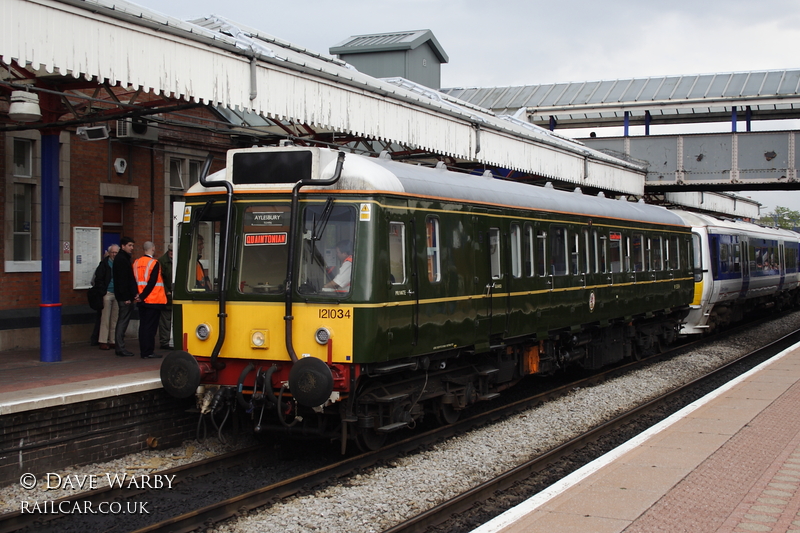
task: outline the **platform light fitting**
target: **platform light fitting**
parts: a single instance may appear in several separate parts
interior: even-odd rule
[[[40,120],[42,116],[39,104],[39,98],[37,94],[26,91],[12,91],[8,113],[10,119],[16,122],[34,122]]]
[[[105,126],[96,126],[92,127],[77,127],[76,132],[77,136],[83,140],[89,141],[104,140],[109,138],[109,129]]]

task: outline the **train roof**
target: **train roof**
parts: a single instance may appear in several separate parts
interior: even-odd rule
[[[319,188],[343,191],[396,193],[459,202],[467,202],[486,206],[515,207],[560,213],[572,213],[585,216],[684,226],[684,220],[664,207],[648,205],[643,202],[632,202],[582,194],[578,188],[575,192],[560,191],[548,186],[544,187],[498,179],[491,176],[473,175],[451,171],[444,168],[433,168],[394,161],[386,156],[370,157],[354,154],[346,154],[340,179],[335,185]],[[231,170],[234,166],[234,156],[241,153],[276,152],[290,153],[311,152],[313,159],[310,175],[324,180],[333,175],[338,150],[287,146],[275,148],[255,148],[229,151],[227,169],[208,177],[209,181],[225,179],[233,183],[235,191],[284,190],[296,181],[277,183],[238,183]],[[207,191],[199,183],[190,188],[190,194]],[[315,186],[309,186],[302,191],[312,190]]]
[[[744,233],[761,236],[763,238],[773,238],[780,236],[789,239],[796,240],[800,239],[800,233],[788,229],[766,227],[751,223],[739,220],[722,219],[710,215],[688,212],[675,209],[674,213],[682,218],[686,224],[695,227],[700,227],[717,228],[725,230],[729,233]]]
[[[413,195],[482,204],[523,208],[564,213],[575,213],[588,216],[632,220],[660,224],[685,225],[681,219],[663,207],[582,194],[578,188],[575,192],[560,191],[548,186],[544,187],[498,179],[491,176],[472,175],[450,171],[444,168],[432,168],[398,162],[380,157],[372,158],[348,155],[345,161],[340,187],[361,189],[369,174],[375,174],[371,167],[378,167],[389,172],[380,174],[385,178],[388,173],[393,179],[385,182],[372,180],[373,189],[395,191]]]

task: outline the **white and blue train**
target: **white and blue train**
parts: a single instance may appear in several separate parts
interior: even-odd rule
[[[800,304],[799,273],[800,234],[789,230],[762,227],[751,223],[719,219],[712,216],[679,211],[675,211],[692,229],[694,244],[695,280],[695,295],[690,311],[681,330],[682,336],[709,333],[742,319],[745,313],[762,311],[771,308],[782,308]]]

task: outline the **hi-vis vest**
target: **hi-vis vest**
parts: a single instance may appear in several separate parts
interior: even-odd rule
[[[140,294],[145,290],[153,268],[157,261],[153,258],[146,256],[142,256],[135,261],[133,267],[138,289]],[[144,301],[144,303],[151,304],[167,304],[167,299],[166,294],[160,270],[159,270],[156,284],[150,293]]]

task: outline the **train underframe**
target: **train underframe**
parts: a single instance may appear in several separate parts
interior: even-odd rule
[[[800,289],[789,290],[744,300],[741,299],[719,302],[709,311],[704,334],[710,334],[742,321],[746,316],[771,311],[779,311],[800,306]]]
[[[682,320],[688,311],[680,309],[608,324],[603,327],[597,324],[585,326],[579,330],[550,332],[546,339],[538,340],[534,337],[508,339],[480,354],[466,348],[383,363],[340,365],[332,369],[337,378],[337,386],[328,401],[319,407],[311,408],[300,405],[288,389],[286,380],[291,364],[287,362],[250,363],[242,371],[241,384],[247,375],[255,372],[255,387],[248,390],[243,387],[208,385],[197,395],[201,416],[211,416],[216,426],[235,415],[243,416],[257,434],[286,434],[296,437],[326,438],[340,441],[343,454],[351,442],[363,450],[380,449],[391,432],[412,427],[433,416],[441,424],[455,423],[463,410],[478,402],[490,400],[528,375],[547,376],[577,368],[593,370],[628,359],[636,359],[657,353],[676,340]]]

